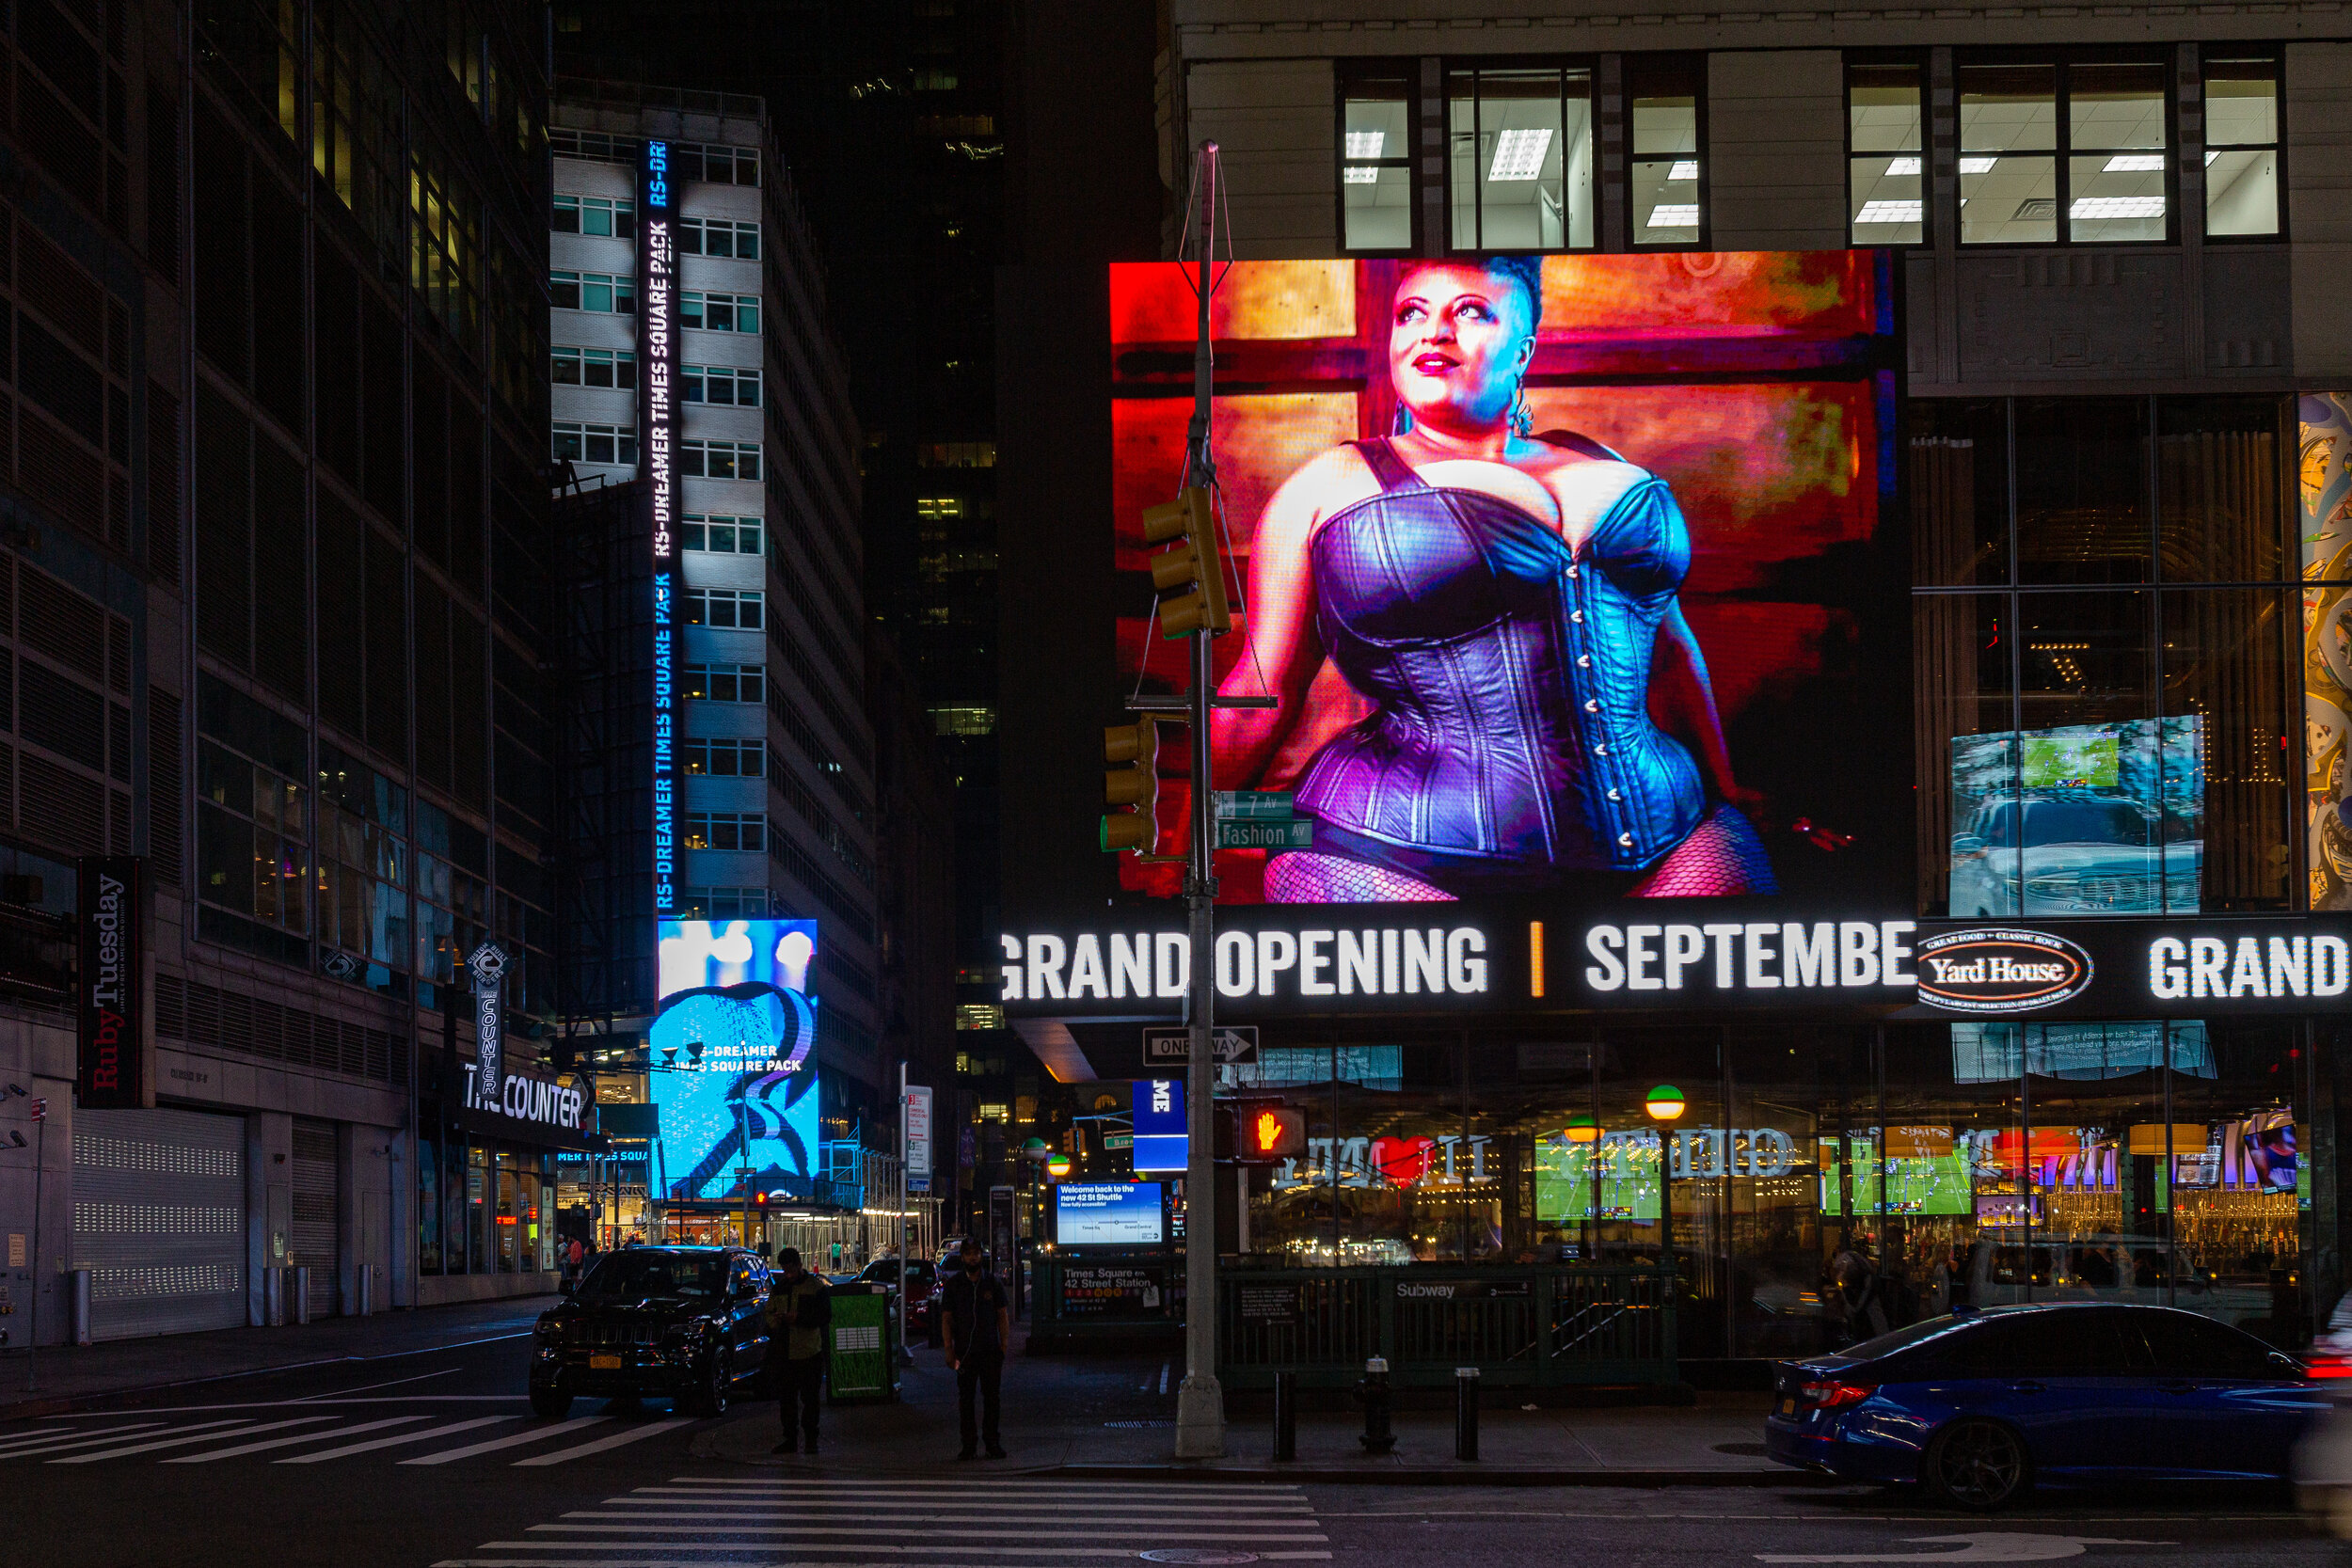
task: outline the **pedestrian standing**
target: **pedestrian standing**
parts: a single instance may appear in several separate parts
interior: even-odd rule
[[[767,1365],[778,1396],[782,1435],[773,1453],[818,1453],[819,1411],[825,1363],[825,1329],[830,1323],[830,1297],[827,1283],[803,1270],[799,1250],[787,1246],[780,1255],[765,1313],[771,1338]]]
[[[978,1443],[984,1440],[989,1458],[1006,1457],[1000,1439],[1000,1402],[1003,1364],[1009,1338],[1009,1297],[1002,1282],[989,1270],[978,1238],[965,1238],[960,1251],[961,1273],[945,1288],[945,1339],[949,1368],[957,1372],[961,1444],[959,1459],[977,1459]],[[976,1394],[982,1409],[976,1423]]]

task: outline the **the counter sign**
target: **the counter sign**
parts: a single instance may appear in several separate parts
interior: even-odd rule
[[[1920,1002],[1954,1011],[1991,1014],[2028,1012],[2058,1005],[2082,992],[2090,983],[2094,971],[2090,953],[2067,939],[2045,931],[1990,927],[1944,932],[1919,942],[1915,957]]]

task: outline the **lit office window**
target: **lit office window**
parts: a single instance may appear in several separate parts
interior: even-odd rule
[[[2165,66],[2152,63],[2079,63],[2067,67],[2069,156],[2068,208],[2070,239],[2078,242],[2161,241],[2166,237],[2169,168]]]
[[[1537,251],[1589,247],[1594,242],[1592,73],[1584,70],[1539,69],[1489,70],[1465,69],[1450,71],[1448,93],[1451,188],[1451,242],[1455,250]]]
[[[1413,230],[1411,147],[1412,94],[1409,77],[1401,73],[1363,76],[1343,87],[1340,175],[1343,230],[1343,247],[1349,251],[1402,251],[1411,249]]]
[[[1958,163],[1962,244],[2043,243],[2057,238],[2057,67],[2048,64],[1963,66],[1958,71],[1961,141]]]
[[[1632,147],[1630,164],[1631,235],[1634,245],[1698,245],[1704,237],[1702,119],[1704,60],[1677,56],[1637,56],[1628,60],[1626,71]]]
[[[2274,55],[2205,59],[2203,67],[2206,113],[2206,231],[2209,236],[2270,236],[2280,233],[2279,186],[2279,59]]]
[[[1851,243],[1858,246],[1919,245],[1926,242],[1925,158],[1922,69],[1915,63],[1850,64],[1847,72],[1850,167],[1850,215]]]
[[[2050,63],[1963,65],[1959,69],[1961,238],[1963,244],[2109,243],[2160,241],[2168,234],[2170,178],[2166,68],[2158,62],[2094,61]]]

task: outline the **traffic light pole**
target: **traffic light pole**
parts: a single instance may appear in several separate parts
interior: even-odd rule
[[[1215,682],[1211,629],[1204,625],[1191,633],[1190,771],[1190,847],[1185,883],[1189,926],[1186,1203],[1186,1375],[1180,1388],[1175,1451],[1177,1459],[1216,1459],[1224,1453],[1224,1411],[1216,1369],[1216,1198],[1214,1175],[1213,1063],[1215,845],[1211,721]],[[1212,266],[1218,165],[1217,145],[1205,140],[1199,149],[1195,183],[1198,255],[1195,404],[1189,427],[1185,485],[1214,491],[1215,478],[1211,436],[1213,373],[1211,333]]]

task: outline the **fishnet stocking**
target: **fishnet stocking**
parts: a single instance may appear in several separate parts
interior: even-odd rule
[[[1265,898],[1273,903],[1342,903],[1407,901],[1454,901],[1454,896],[1405,873],[1374,864],[1308,850],[1278,854],[1269,860],[1264,879]]]
[[[1629,892],[1631,896],[1717,896],[1748,894],[1774,894],[1778,889],[1765,847],[1752,824],[1736,807],[1721,804]]]

